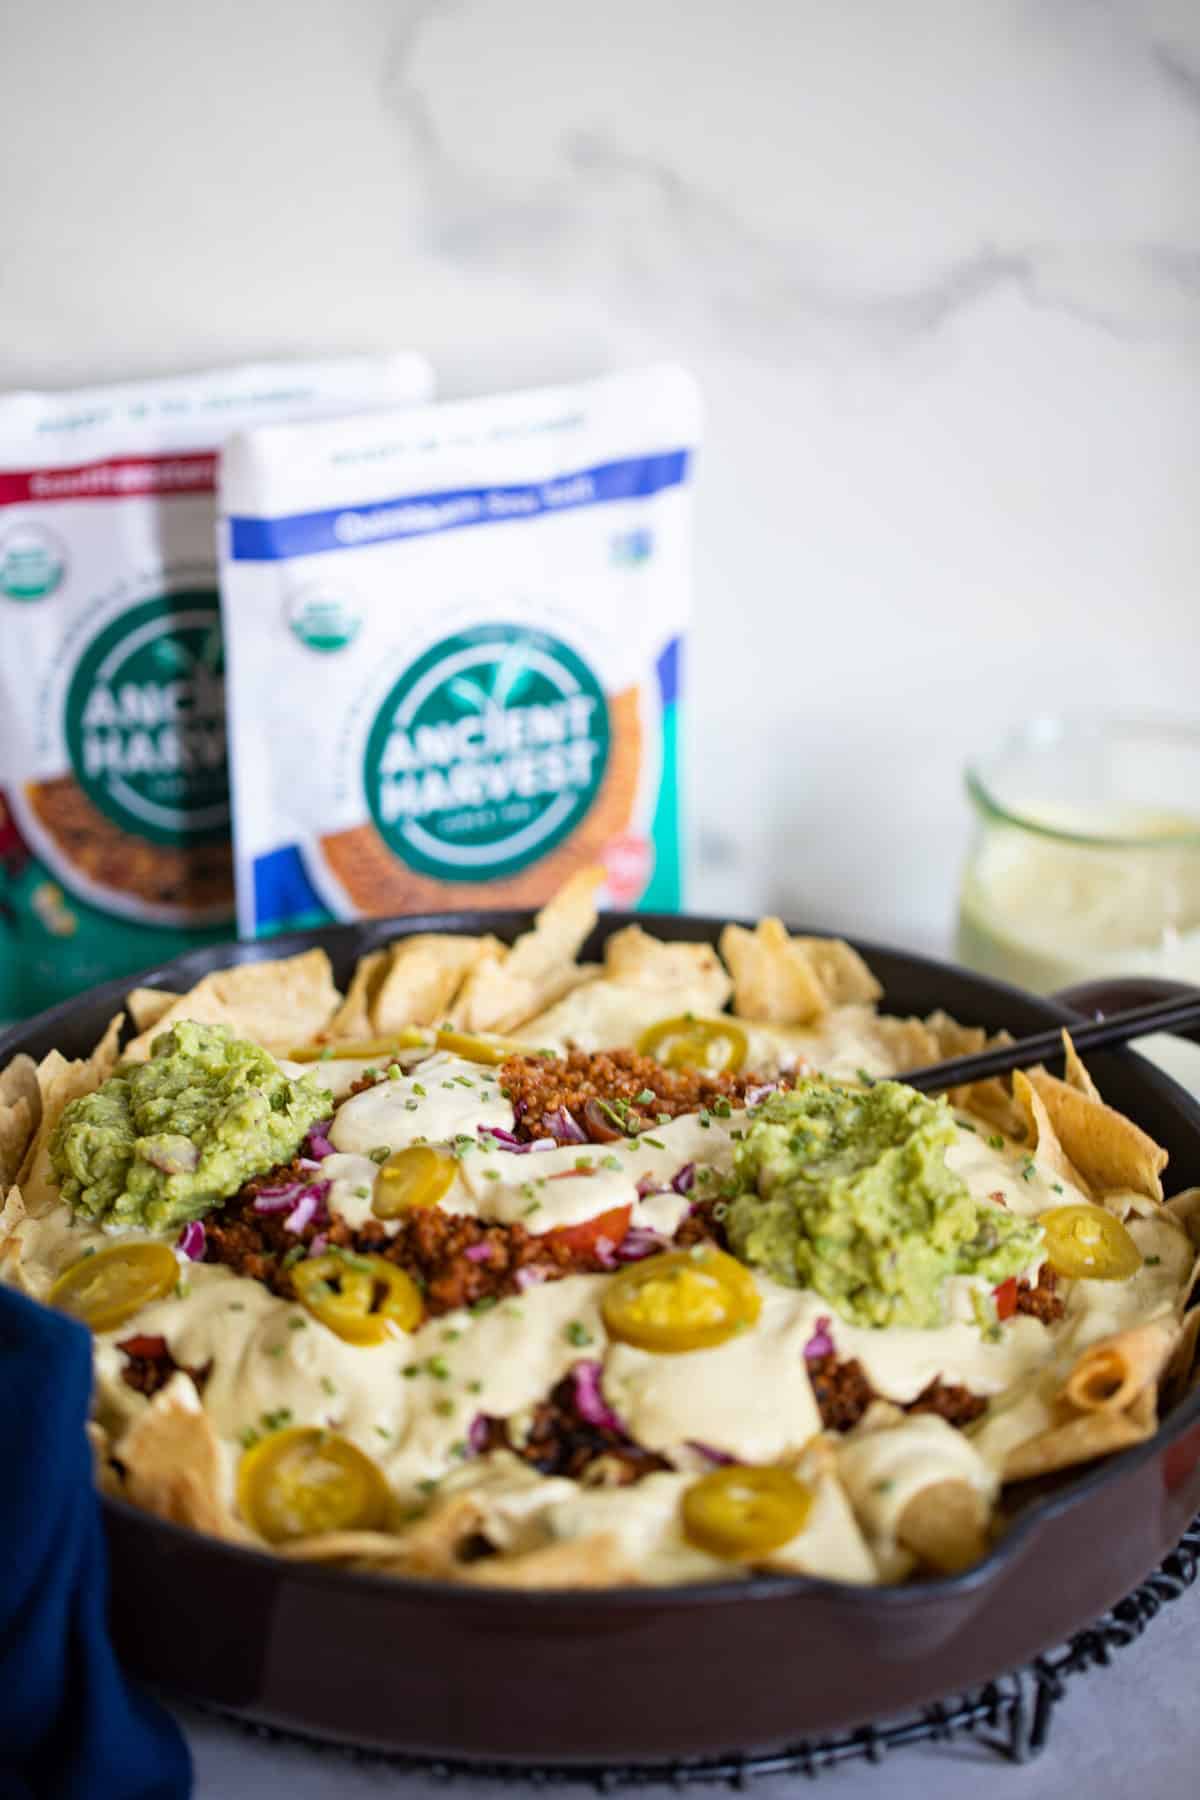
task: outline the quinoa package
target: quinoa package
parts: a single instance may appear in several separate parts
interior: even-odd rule
[[[672,909],[680,902],[677,739],[681,643],[689,612],[690,474],[698,431],[698,399],[690,377],[669,366],[573,385],[327,424],[248,431],[232,439],[221,466],[222,599],[229,664],[239,928],[261,936],[325,921],[475,906],[540,904],[578,867],[603,863],[610,903]]]
[[[0,1021],[25,1015],[95,983],[230,933],[234,907],[221,636],[216,579],[215,453],[230,430],[250,424],[428,399],[432,383],[428,363],[416,355],[255,366],[139,384],[56,393],[19,392],[0,399]]]

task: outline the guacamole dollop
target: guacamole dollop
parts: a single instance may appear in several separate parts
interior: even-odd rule
[[[149,1059],[113,1075],[95,1091],[71,1101],[64,1109],[50,1141],[50,1159],[64,1198],[76,1212],[96,1221],[161,1231],[201,1216],[251,1176],[293,1156],[311,1125],[331,1112],[332,1100],[311,1075],[292,1080],[259,1045],[233,1036],[228,1027],[181,1021],[155,1039]]]
[[[857,1088],[813,1078],[765,1100],[735,1150],[735,1184],[724,1217],[730,1243],[738,1257],[787,1285],[814,1289],[849,1322],[867,1326],[936,1326],[944,1322],[943,1281],[950,1275],[977,1276],[994,1286],[1035,1260],[1041,1229],[971,1195],[962,1179],[946,1165],[946,1151],[955,1140],[956,1125],[949,1105],[891,1080]]]

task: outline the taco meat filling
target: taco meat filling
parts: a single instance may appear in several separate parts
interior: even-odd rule
[[[426,1209],[413,1210],[391,1236],[382,1224],[371,1220],[354,1230],[343,1219],[318,1216],[298,1232],[287,1229],[284,1214],[255,1212],[253,1199],[263,1189],[306,1180],[307,1172],[297,1160],[251,1179],[220,1211],[206,1219],[205,1261],[221,1264],[261,1282],[282,1298],[294,1298],[290,1270],[301,1257],[331,1249],[378,1255],[403,1269],[423,1291],[427,1317],[436,1317],[456,1309],[489,1303],[521,1292],[530,1285],[576,1273],[598,1273],[609,1265],[587,1246],[565,1242],[551,1234],[539,1237],[518,1224],[488,1224],[467,1216]]]
[[[807,1369],[824,1429],[846,1433],[858,1424],[872,1403],[879,1398],[857,1359],[841,1360],[832,1353],[808,1359]],[[988,1402],[960,1384],[947,1384],[935,1377],[915,1399],[901,1407],[908,1414],[935,1414],[961,1429],[983,1415]]]
[[[615,1424],[598,1424],[581,1410],[581,1399],[590,1392],[589,1365],[583,1364],[564,1377],[534,1409],[525,1434],[512,1434],[509,1421],[481,1415],[472,1438],[478,1454],[507,1448],[544,1476],[563,1476],[592,1485],[623,1486],[640,1480],[645,1474],[673,1467],[665,1458],[636,1444]]]
[[[118,1342],[117,1347],[127,1359],[122,1371],[122,1378],[126,1385],[149,1398],[160,1390],[181,1367],[175,1360],[164,1338],[156,1335],[139,1334]],[[198,1390],[202,1391],[211,1369],[211,1363],[198,1368],[188,1367],[184,1371],[191,1376]]]
[[[550,1134],[562,1141],[575,1141],[563,1113],[593,1142],[616,1142],[685,1114],[741,1106],[758,1079],[752,1075],[715,1074],[696,1069],[675,1070],[629,1049],[598,1052],[571,1051],[564,1057],[515,1056],[500,1066],[500,1090],[513,1102],[516,1135],[527,1141]]]

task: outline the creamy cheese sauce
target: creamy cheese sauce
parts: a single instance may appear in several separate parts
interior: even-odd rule
[[[259,1283],[216,1266],[197,1265],[188,1279],[188,1292],[141,1309],[133,1321],[96,1338],[98,1381],[106,1408],[130,1418],[145,1402],[119,1379],[124,1360],[115,1345],[136,1332],[162,1336],[181,1367],[211,1367],[204,1390],[205,1408],[221,1441],[231,1482],[244,1435],[276,1423],[331,1426],[347,1436],[378,1463],[398,1493],[419,1499],[421,1482],[434,1481],[465,1458],[467,1432],[477,1412],[504,1417],[536,1404],[585,1352],[576,1341],[581,1335],[598,1347],[604,1342],[597,1306],[604,1277],[573,1276],[498,1304],[482,1314],[453,1313],[375,1346],[346,1343],[296,1303],[277,1298]]]
[[[855,1511],[869,1538],[886,1550],[894,1546],[896,1530],[907,1504],[923,1489],[943,1480],[963,1481],[991,1504],[999,1488],[996,1474],[969,1439],[939,1416],[925,1414],[908,1416],[879,1429],[856,1432],[837,1446],[837,1470]]]
[[[689,1162],[724,1174],[732,1167],[732,1131],[745,1117],[735,1113],[725,1120],[714,1118],[704,1127],[696,1115],[687,1115],[656,1127],[637,1139],[605,1144],[583,1144],[519,1154],[486,1144],[463,1157],[461,1167],[462,1191],[442,1202],[448,1211],[469,1212],[483,1219],[522,1223],[534,1233],[577,1224],[624,1205],[632,1206],[631,1223],[671,1235],[688,1211],[690,1199],[671,1190],[671,1182]],[[643,1199],[637,1192],[639,1182],[668,1190]]]
[[[629,1563],[649,1580],[671,1583],[718,1579],[729,1574],[731,1566],[688,1543],[680,1526],[680,1500],[694,1476],[663,1471],[650,1474],[635,1485],[622,1488],[579,1488],[570,1496],[555,1500],[546,1511],[545,1524],[552,1541],[583,1540],[601,1532],[614,1536]]]
[[[666,988],[647,987],[601,978],[575,988],[563,999],[519,1028],[522,1040],[530,1044],[558,1051],[575,1048],[588,1052],[637,1045],[643,1033],[656,1023],[691,1012],[699,1016],[712,1017],[711,983],[703,981],[690,985],[685,982]]]
[[[356,1153],[340,1151],[322,1160],[316,1179],[329,1181],[330,1186],[326,1204],[330,1213],[341,1217],[355,1230],[374,1219],[372,1206],[380,1165],[369,1157]],[[399,1221],[380,1221],[390,1233],[399,1228]]]
[[[383,1078],[372,1087],[344,1101],[336,1113],[328,1135],[337,1150],[367,1154],[374,1150],[396,1150],[415,1142],[446,1143],[461,1135],[476,1140],[478,1125],[513,1129],[513,1106],[501,1095],[496,1071],[444,1052],[435,1052],[407,1073]]]
[[[636,1441],[669,1456],[696,1442],[749,1462],[773,1460],[799,1448],[822,1428],[804,1361],[804,1345],[811,1333],[804,1311],[790,1292],[756,1277],[764,1298],[758,1325],[714,1348],[664,1356],[619,1343],[609,1348],[604,1365],[604,1394]]]
[[[1091,1197],[1038,1164],[1037,1156],[982,1122],[972,1121],[959,1112],[956,1116],[959,1129],[956,1141],[946,1152],[946,1164],[961,1177],[976,1198],[998,1197],[1011,1213],[1030,1218],[1059,1205],[1088,1202]]]
[[[347,1058],[332,1056],[312,1062],[299,1062],[279,1058],[279,1064],[283,1072],[294,1078],[309,1077],[331,1093],[335,1103],[344,1100],[353,1084],[369,1073],[382,1073],[388,1058]],[[399,1053],[401,1065],[406,1071],[430,1054],[424,1047],[411,1051]]]

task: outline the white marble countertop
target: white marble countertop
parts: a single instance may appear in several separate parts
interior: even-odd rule
[[[1200,1651],[1200,1589],[1167,1606],[1138,1642],[1118,1652],[1110,1666],[1071,1680],[1053,1718],[1048,1746],[1040,1756],[1018,1767],[968,1738],[896,1750],[880,1766],[857,1762],[823,1773],[811,1791],[843,1800],[960,1800],[966,1789],[974,1800],[1060,1800],[1067,1793],[1099,1800],[1195,1800],[1200,1749],[1200,1715],[1195,1704],[1195,1672]],[[394,1793],[415,1800],[454,1793],[466,1800],[516,1800],[535,1791],[519,1783],[446,1781],[288,1742],[258,1738],[233,1725],[182,1708],[179,1713],[196,1761],[196,1800],[364,1800]],[[757,1780],[749,1791],[765,1800],[811,1790],[795,1777]],[[586,1795],[590,1789],[574,1787],[560,1791]]]

